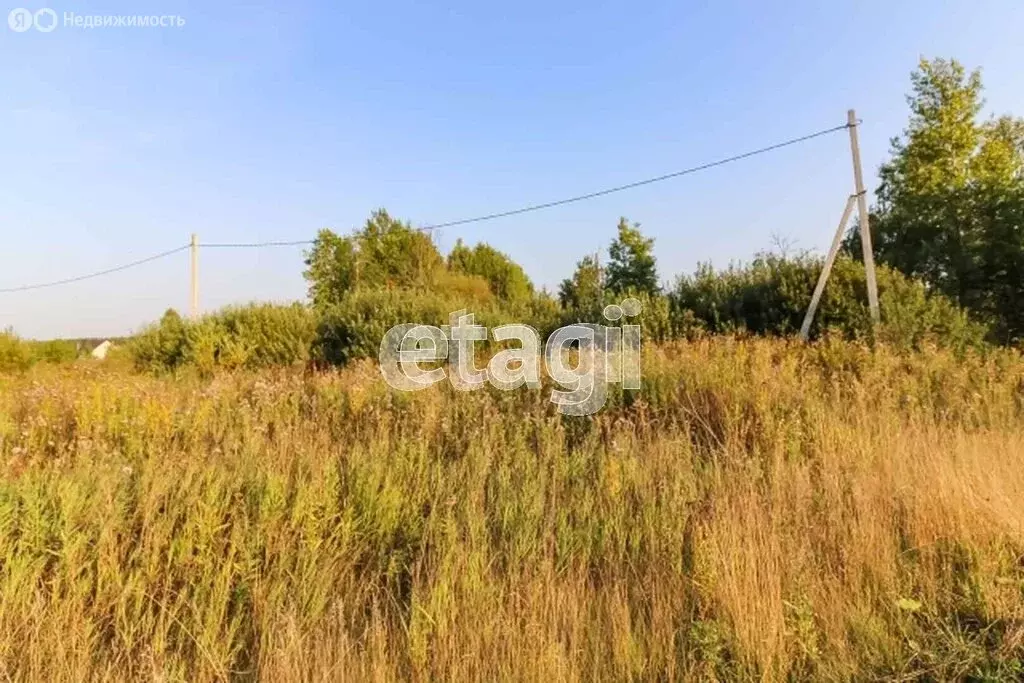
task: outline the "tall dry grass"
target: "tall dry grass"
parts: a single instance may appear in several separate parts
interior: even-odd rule
[[[935,351],[906,356],[834,341],[806,347],[782,341],[717,340],[661,347],[646,354],[644,391],[616,395],[594,418],[562,418],[541,391],[459,393],[442,387],[410,395],[390,392],[369,363],[332,374],[261,373],[221,376],[211,381],[158,379],[75,367],[0,379],[0,673],[15,680],[472,680],[889,679],[1018,678],[1024,657],[1024,363],[1010,353],[961,358]]]

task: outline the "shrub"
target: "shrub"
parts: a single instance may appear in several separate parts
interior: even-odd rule
[[[822,259],[805,255],[792,258],[762,254],[749,265],[733,266],[719,273],[707,265],[701,266],[693,277],[680,277],[671,296],[671,304],[676,317],[688,311],[712,333],[745,332],[774,335],[792,334],[799,331],[822,266]],[[878,338],[902,346],[917,346],[926,340],[953,348],[982,345],[986,332],[984,326],[969,319],[962,309],[940,295],[927,292],[923,285],[883,265],[877,272],[882,322]],[[842,255],[835,263],[811,330],[812,338],[828,330],[852,339],[871,337],[872,330],[863,266]]]
[[[11,330],[0,332],[0,371],[23,371],[38,362],[53,363],[61,363],[74,361],[78,356],[78,351],[75,342],[66,340],[38,341],[22,340]]]
[[[309,308],[300,304],[283,305],[255,304],[247,306],[228,308],[203,319],[189,329],[189,339],[194,361],[207,368],[218,366],[229,368],[255,368],[301,364],[307,362],[315,331],[315,319]],[[199,362],[202,352],[203,364]]]
[[[432,291],[446,299],[459,301],[466,305],[471,305],[476,307],[492,305],[495,300],[495,296],[486,280],[480,276],[450,271],[442,271],[437,275],[435,286]]]
[[[220,369],[255,368],[301,364],[307,362],[316,330],[315,317],[308,307],[300,304],[282,305],[255,304],[246,306],[228,308],[193,322],[186,322],[173,310],[166,312],[160,322],[135,337],[128,348],[137,369],[151,371],[169,371],[190,364],[205,373]]]
[[[33,360],[31,351],[27,343],[21,340],[11,329],[0,331],[0,372],[10,372],[23,371],[32,365]]]
[[[560,325],[563,314],[558,302],[553,296],[546,291],[541,291],[526,301],[507,307],[508,315],[514,318],[516,322],[521,322],[529,325],[536,329],[543,339],[549,335]]]
[[[325,364],[340,365],[358,358],[376,358],[381,341],[388,330],[401,323],[414,323],[441,327],[449,324],[451,313],[462,310],[474,314],[477,324],[492,327],[513,322],[530,322],[516,317],[510,310],[494,305],[483,305],[463,297],[456,297],[447,292],[439,293],[423,290],[380,289],[355,291],[321,316],[318,325],[314,356],[317,361]]]
[[[548,293],[542,292],[520,302],[475,301],[466,296],[452,296],[451,292],[438,292],[409,290],[364,290],[352,294],[324,314],[319,321],[314,357],[320,364],[341,365],[360,358],[376,358],[381,341],[389,329],[404,322],[444,327],[450,323],[450,313],[461,310],[475,314],[475,322],[490,329],[510,323],[526,324],[535,329],[543,341],[558,327],[575,323],[594,323],[616,326],[626,323],[642,325],[644,341],[664,341],[680,338],[692,338],[703,329],[701,323],[688,311],[673,311],[667,297],[643,293],[633,294],[641,303],[641,314],[613,322],[596,313],[562,309]]]
[[[159,322],[146,328],[130,341],[128,349],[137,369],[148,371],[166,371],[176,369],[184,363],[188,353],[188,341],[186,333],[186,324],[175,310],[169,308]]]
[[[641,326],[643,340],[647,342],[655,341],[661,342],[679,339],[690,339],[702,332],[705,327],[689,309],[673,307],[672,302],[667,296],[640,291],[628,291],[618,294],[605,292],[599,306],[597,300],[581,308],[572,307],[560,310],[558,318],[560,325],[568,325],[576,323],[594,323],[612,327],[628,324]],[[640,314],[633,316],[623,317],[615,322],[605,318],[603,312],[609,304],[619,305],[628,298],[634,298],[640,302]]]
[[[907,348],[918,348],[925,342],[960,351],[984,346],[990,331],[985,325],[971,318],[966,310],[944,295],[929,292],[926,285],[920,281],[908,278],[898,271],[884,266],[878,271],[879,293],[882,324],[879,329],[879,338],[888,343]]]
[[[522,267],[505,254],[484,243],[479,243],[470,249],[460,239],[447,258],[447,266],[452,273],[463,273],[480,277],[486,282],[495,296],[507,301],[522,301],[530,298],[533,293],[533,286]]]
[[[671,300],[663,295],[644,292],[632,293],[627,292],[622,298],[629,296],[637,299],[641,305],[640,315],[619,321],[619,323],[640,324],[644,341],[663,342],[678,339],[691,339],[703,332],[704,326],[694,315],[692,311],[673,308]],[[606,325],[614,324],[604,321]]]
[[[77,346],[74,341],[66,340],[51,340],[40,342],[29,342],[30,351],[34,360],[38,362],[57,363],[62,363],[71,362],[77,359],[79,355]]]

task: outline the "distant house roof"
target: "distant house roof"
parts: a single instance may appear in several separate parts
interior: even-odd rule
[[[110,350],[113,348],[113,343],[107,339],[95,347],[91,352],[91,356],[96,359],[101,360],[105,359]]]

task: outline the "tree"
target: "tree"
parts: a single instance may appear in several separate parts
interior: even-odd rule
[[[315,307],[322,308],[337,303],[348,293],[359,288],[415,288],[431,284],[443,265],[443,259],[428,235],[390,216],[386,210],[381,209],[374,212],[361,230],[348,237],[342,237],[327,229],[320,232],[305,260],[307,268],[304,275],[309,283],[309,295]]]
[[[656,294],[659,290],[655,258],[653,254],[653,239],[645,238],[640,231],[638,222],[631,225],[624,217],[619,220],[617,237],[608,248],[610,257],[605,276],[605,285],[609,292],[617,295],[629,292]]]
[[[1013,272],[1022,255],[1018,205],[1021,200],[1022,170],[1024,166],[1024,121],[1007,116],[986,121],[978,120],[983,105],[981,72],[967,70],[955,60],[922,60],[912,76],[912,93],[907,97],[912,116],[902,136],[891,141],[891,158],[881,166],[876,206],[870,220],[877,260],[925,282],[932,290],[940,292],[992,322],[1000,337],[1010,339],[1020,335],[1024,329],[1009,320],[1017,314],[1010,306],[1021,284]],[[845,244],[853,257],[860,257],[859,231],[852,231]]]
[[[319,232],[312,248],[306,255],[304,276],[309,284],[308,295],[315,308],[323,309],[341,300],[355,286],[356,259],[354,238],[343,238],[327,228]]]
[[[578,262],[572,277],[564,280],[560,284],[558,296],[559,302],[564,309],[577,312],[581,314],[595,314],[599,312],[603,302],[602,286],[599,267],[596,257],[588,255]]]
[[[981,143],[981,132],[975,120],[981,109],[981,80],[979,71],[968,73],[957,61],[923,60],[912,75],[912,94],[907,97],[912,116],[903,137],[891,140],[891,159],[881,166],[877,217],[872,228],[878,261],[892,265],[909,275],[922,278],[931,285],[962,302],[971,276],[968,249],[974,238],[963,219],[967,214],[964,207],[971,180],[972,159]]]
[[[977,203],[975,219],[986,237],[979,250],[979,279],[986,284],[985,297],[975,305],[980,313],[992,323],[994,340],[1001,343],[1019,342],[1024,336],[1024,182],[1007,188],[990,190],[977,193],[982,196]]]
[[[495,296],[506,301],[526,301],[533,295],[533,285],[520,265],[516,263],[505,254],[484,243],[478,243],[472,248],[466,246],[460,238],[450,253],[447,260],[448,268],[454,273],[474,275],[484,279]]]
[[[356,285],[374,288],[405,288],[429,285],[443,265],[443,259],[428,233],[414,229],[409,225],[391,217],[383,208],[373,213],[362,231],[356,235]]]

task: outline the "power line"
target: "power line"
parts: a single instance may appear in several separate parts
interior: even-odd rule
[[[205,248],[251,248],[274,247],[282,247],[306,245],[315,243],[315,240],[298,240],[294,241],[277,241],[246,243],[200,243],[198,247]]]
[[[776,143],[750,151],[666,174],[580,195],[505,211],[429,225],[416,228],[420,232],[498,219],[578,202],[676,178],[749,158],[850,128],[852,124],[847,123]],[[0,288],[0,293],[7,293],[33,290],[73,283],[118,272],[163,258],[188,249],[192,246],[187,244],[177,248],[106,270],[66,279],[37,284],[6,288]],[[214,243],[197,245],[203,248],[252,248],[297,246],[313,244],[316,240],[295,240],[240,243]]]
[[[145,258],[108,269],[88,274],[60,280],[37,284],[6,288],[0,288],[0,293],[7,293],[33,290],[74,283],[110,274],[148,263],[177,253],[189,249],[188,244]]]
[[[629,183],[576,196],[495,213],[418,227],[416,230],[426,231],[498,219],[582,201],[676,178],[742,160],[804,142],[849,128],[850,124],[846,123],[773,144],[750,151],[655,177]],[[315,239],[297,241],[225,244],[203,244],[202,247],[229,248],[248,248],[304,245],[314,243]]]
[[[651,178],[568,198],[480,216],[424,226],[419,229],[424,231],[486,221],[525,213],[586,200],[675,178],[720,166],[793,145],[849,128],[848,123],[791,139],[737,155]]]

